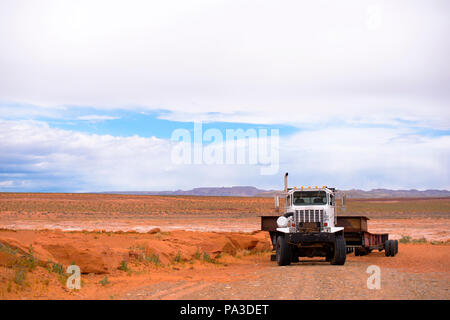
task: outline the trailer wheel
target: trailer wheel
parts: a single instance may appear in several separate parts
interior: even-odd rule
[[[385,255],[388,256],[394,257],[396,254],[396,244],[394,240],[387,240],[385,243]]]
[[[331,265],[344,265],[346,260],[346,244],[344,236],[341,234],[337,234],[335,238],[334,253],[330,261]]]
[[[276,254],[277,262],[279,266],[289,265],[291,262],[291,249],[284,236],[285,235],[280,235],[277,237],[276,250]]]
[[[392,257],[394,257],[396,255],[396,251],[395,242],[394,240],[390,240],[389,239],[391,248],[390,255]]]
[[[390,256],[391,254],[391,242],[390,240],[386,240],[385,243],[384,247],[385,251],[385,256]]]
[[[393,240],[394,244],[394,249],[395,247],[394,252],[394,257],[398,252],[398,240]]]

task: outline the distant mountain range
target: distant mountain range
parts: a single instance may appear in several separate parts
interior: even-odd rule
[[[235,186],[231,187],[206,187],[196,188],[189,190],[163,191],[122,191],[106,192],[104,193],[121,194],[146,195],[183,195],[206,196],[230,196],[253,197],[272,197],[277,190],[265,190],[250,186]],[[450,197],[450,191],[446,190],[429,190],[421,191],[413,189],[408,190],[375,189],[367,191],[356,189],[344,190],[348,198],[395,198],[418,197]]]

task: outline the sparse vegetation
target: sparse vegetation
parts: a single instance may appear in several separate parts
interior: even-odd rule
[[[26,277],[26,270],[22,268],[19,268],[15,270],[14,278],[14,282],[18,285],[22,286]]]
[[[176,256],[174,257],[173,262],[176,263],[180,263],[182,260],[180,251],[178,251]]]
[[[146,257],[147,262],[148,261],[156,266],[160,266],[161,264],[160,260],[159,255],[157,255],[153,253],[152,256],[148,257]]]
[[[212,262],[212,260],[210,256],[210,255],[205,252],[203,254],[203,261],[210,262]]]
[[[448,241],[433,241],[435,240],[429,241],[424,237],[416,239],[414,239],[409,236],[405,236],[403,235],[401,239],[398,241],[401,243],[408,244],[406,243],[419,244],[426,244],[428,243],[434,245],[445,245],[450,244],[450,242]]]
[[[104,278],[105,279],[100,280],[99,283],[103,286],[105,286],[110,283],[106,275]]]
[[[52,263],[51,266],[51,271],[60,275],[66,274],[65,273],[65,272],[64,268],[62,264],[54,263]]]
[[[402,238],[398,241],[401,243],[410,243],[411,241],[411,237],[409,236],[402,236]]]
[[[29,252],[24,254],[17,259],[15,263],[15,267],[22,268],[24,268],[30,271],[34,270],[38,264],[38,260],[34,257],[34,254],[32,245],[30,245],[28,251]],[[10,252],[15,254],[11,249],[8,249]]]
[[[124,260],[122,260],[120,266],[119,265],[118,269],[126,272],[130,271],[130,269],[128,265],[128,262]]]
[[[217,264],[219,263],[217,259],[220,258],[221,255],[220,254],[216,256],[216,259],[211,258],[211,257],[208,253],[204,252],[203,255],[203,261],[210,263]]]
[[[0,242],[0,251],[5,252],[11,255],[15,256],[17,253],[17,249],[13,249],[7,245],[1,244]]]
[[[428,242],[426,238],[424,237],[418,239],[414,239],[413,238],[412,243],[422,244],[420,243],[426,243]]]

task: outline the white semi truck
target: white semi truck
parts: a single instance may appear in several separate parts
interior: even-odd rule
[[[288,265],[292,262],[299,261],[299,257],[323,257],[333,265],[341,265],[345,264],[347,253],[355,251],[355,255],[366,255],[376,248],[380,251],[384,249],[387,256],[394,256],[398,251],[398,241],[388,240],[388,234],[372,234],[367,231],[367,217],[361,216],[337,216],[336,195],[336,190],[325,186],[303,187],[288,188],[287,180],[288,172],[284,176],[285,183],[284,192],[279,193],[274,200],[278,211],[280,195],[285,198],[284,214],[280,216],[261,216],[261,230],[269,231],[273,246],[276,251],[275,259],[280,266]],[[345,195],[341,195],[342,207],[345,208]]]

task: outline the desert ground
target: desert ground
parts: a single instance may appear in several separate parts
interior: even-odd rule
[[[275,215],[272,198],[118,195],[89,194],[0,193],[0,299],[450,299],[450,199],[350,199],[345,214],[369,216],[369,231],[389,233],[391,239],[401,239],[398,256],[385,258],[384,252],[373,252],[369,255],[360,257],[349,254],[345,266],[332,266],[319,258],[307,258],[286,267],[278,267],[270,258],[272,248],[267,233],[259,231],[261,215]],[[81,289],[71,290],[66,287],[68,276],[65,271],[73,263],[81,268]],[[381,268],[381,289],[367,289],[367,267],[375,265]]]

